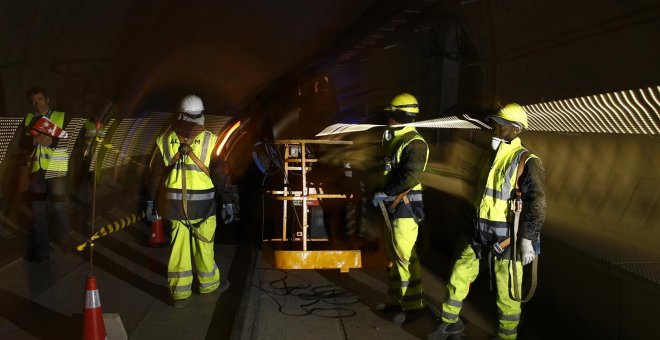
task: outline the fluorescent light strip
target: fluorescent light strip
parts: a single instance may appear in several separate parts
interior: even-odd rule
[[[616,129],[609,120],[604,117],[602,118],[598,111],[595,107],[590,106],[590,103],[586,99],[590,97],[581,97],[577,99],[578,105],[585,110],[588,110],[592,116],[596,117],[601,123],[601,126],[605,129],[607,133],[614,133],[618,131]]]
[[[570,101],[568,100],[564,100],[560,101],[563,102],[566,106],[584,125],[583,125],[588,132],[597,132],[597,131],[590,122],[590,119],[582,112],[572,107]]]
[[[638,133],[638,132],[632,129],[632,125],[628,122],[624,120],[625,116],[624,116],[617,111],[613,106],[611,106],[606,95],[602,94],[596,97],[594,97],[598,100],[599,105],[601,100],[602,101],[602,105],[607,108],[607,112],[609,113],[611,112],[616,119],[621,122],[621,124],[628,132],[629,133]],[[600,101],[599,102],[598,99],[600,97]]]
[[[553,119],[552,121],[556,123],[555,124],[560,127],[556,130],[558,131],[567,132],[571,132],[571,129],[566,125],[564,118],[560,113],[554,112],[551,106],[547,103],[541,103],[541,106],[552,116],[559,118],[560,119]]]
[[[573,99],[571,100],[574,101],[574,105],[579,109],[583,111],[588,113],[589,117],[599,122],[596,124],[596,128],[602,133],[611,133],[615,132],[610,127],[608,123],[603,119],[602,119],[598,113],[590,108],[583,96],[579,98]]]
[[[646,117],[647,117],[651,124],[653,129],[655,129],[654,133],[656,133],[660,132],[660,130],[655,122],[652,117],[646,109],[639,101],[637,97],[634,92],[631,89],[629,92],[631,97],[632,97],[634,103],[644,112],[645,116]],[[643,96],[643,91],[642,94]]]
[[[598,96],[585,97],[588,101],[590,106],[594,108],[595,111],[600,113],[604,115],[606,119],[613,127],[613,131],[617,133],[623,133],[624,125],[619,122],[615,115],[613,116],[609,110],[602,104],[598,101]]]
[[[549,131],[560,131],[561,129],[559,123],[558,125],[558,120],[552,119],[551,120],[552,114],[541,104],[537,104],[539,111],[543,113],[547,118],[546,120],[550,129]]]
[[[660,114],[656,109],[654,105],[649,101],[644,93],[644,90],[640,90],[641,95],[647,104],[654,112],[657,119],[660,119]],[[651,92],[651,96],[653,96],[653,94],[651,90],[649,89],[650,94]],[[654,98],[656,101],[657,104],[657,99]],[[653,124],[656,126],[657,129],[657,125]]]
[[[650,94],[657,106],[660,107],[660,102],[657,98],[653,92],[654,91],[650,88],[648,88]],[[658,87],[658,91],[660,91],[660,87]]]
[[[646,133],[653,133],[652,129],[644,119],[643,115],[641,113],[633,104],[628,97],[628,95],[624,92],[620,92],[621,95],[624,99],[627,104],[626,107],[629,111],[630,112],[634,111],[635,113],[632,117],[642,123],[639,125],[643,125],[648,132]]]
[[[581,119],[584,124],[585,127],[591,132],[595,132],[598,130],[591,124],[590,123],[590,119],[586,117],[584,113],[573,107],[572,108],[572,103],[568,100],[563,100],[560,102],[563,102],[569,110],[579,118]]]
[[[613,103],[616,107],[620,107],[621,110],[629,116],[634,122],[634,126],[641,130],[641,133],[647,133],[639,122],[634,116],[631,110],[626,107],[625,101],[620,98],[620,94],[616,92],[614,93],[613,93],[615,100]],[[616,105],[618,104],[619,106]]]
[[[619,133],[660,135],[660,86],[641,89],[599,94],[527,105],[523,107],[527,110],[529,117],[529,130],[538,131],[603,133]]]
[[[564,109],[560,107],[559,102],[549,102],[549,107],[554,109],[557,115],[558,115],[566,122],[571,124],[566,125],[567,129],[566,132],[585,132],[580,124],[575,119],[575,117],[571,117],[571,115],[565,113]]]
[[[655,112],[656,116],[656,117],[660,117],[660,113],[656,110],[654,105],[650,102],[644,93],[644,90],[640,90],[640,92],[644,100],[651,109]],[[652,90],[649,88],[650,97],[651,96],[653,96]],[[653,98],[659,106],[660,106],[660,103],[657,102],[657,99]]]
[[[617,112],[619,117],[621,117],[625,119],[626,123],[636,134],[644,133],[639,131],[638,127],[629,119],[624,110],[617,106],[617,102],[615,98],[613,98],[612,93],[607,93],[609,94],[605,94],[607,101],[608,107],[613,108]]]
[[[539,109],[537,105],[535,104],[534,104],[529,106],[530,110],[533,114],[534,119],[530,120],[530,126],[530,130],[535,130],[537,129],[536,124],[531,124],[534,121],[538,121],[538,125],[542,128],[539,130],[552,130],[552,129],[548,124],[545,118],[546,118]]]

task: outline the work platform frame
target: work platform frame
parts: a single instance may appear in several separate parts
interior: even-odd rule
[[[308,242],[329,241],[328,239],[308,239],[308,206],[310,201],[319,201],[323,199],[346,199],[351,197],[344,194],[324,194],[322,188],[310,188],[307,181],[307,174],[311,168],[311,163],[319,162],[317,158],[307,158],[307,144],[328,145],[352,145],[353,141],[297,139],[290,139],[286,140],[277,140],[273,143],[284,146],[283,168],[284,184],[283,189],[269,192],[275,200],[282,201],[282,238],[274,238],[267,240],[263,240],[265,244],[264,251],[266,257],[276,269],[338,269],[342,272],[348,272],[350,268],[362,268],[361,250],[308,250]],[[288,204],[290,202],[301,202],[302,212],[301,231],[292,236],[292,240],[287,238],[288,212]],[[290,171],[301,171],[301,191],[291,190]],[[289,241],[300,242],[302,250],[281,249],[283,243]],[[296,146],[299,150],[298,154],[291,154],[292,146]]]

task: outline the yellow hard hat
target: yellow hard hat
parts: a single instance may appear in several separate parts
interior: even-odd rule
[[[486,122],[491,120],[501,125],[516,125],[523,128],[528,129],[528,123],[527,114],[523,107],[515,103],[511,103],[501,108],[497,114],[493,115],[487,117]]]
[[[419,107],[417,99],[412,95],[408,93],[401,93],[394,97],[389,106],[384,109],[387,111],[403,111],[410,115],[417,115],[419,112]]]

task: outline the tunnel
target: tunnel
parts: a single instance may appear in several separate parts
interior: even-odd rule
[[[446,321],[454,265],[466,237],[473,237],[484,187],[479,178],[494,171],[492,137],[500,131],[493,119],[512,103],[525,114],[525,126],[512,125],[541,171],[543,202],[533,264],[521,267],[523,308],[516,329],[502,334],[493,249],[482,255],[459,314],[465,328],[446,339],[569,339],[654,339],[660,337],[660,6],[659,0],[550,0],[177,1],[171,0],[29,1],[0,2],[0,317],[0,339],[425,339]],[[424,307],[401,322],[380,308],[391,290],[392,270],[403,257],[388,251],[389,236],[400,226],[376,200],[390,163],[390,132],[413,128],[429,150],[418,178],[425,216],[415,215],[415,246]],[[178,276],[172,273],[172,258],[188,246],[194,249],[190,289],[184,308],[176,308]],[[197,219],[171,217],[166,207],[172,196],[185,203],[184,216],[191,212],[204,192],[210,211]],[[414,97],[414,120],[390,122],[400,94]],[[206,293],[205,265],[196,259],[211,251],[209,272],[220,275],[218,293]],[[202,128],[205,141],[180,136],[181,121]],[[201,101],[193,110],[188,108],[190,95]],[[183,232],[190,241],[174,243]]]

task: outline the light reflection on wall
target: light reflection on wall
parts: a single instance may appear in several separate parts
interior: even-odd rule
[[[642,134],[651,135],[660,135],[660,87],[649,87],[640,89],[623,91],[535,104],[524,105],[524,109],[528,112],[530,125],[529,130],[536,131],[544,131],[590,133]]]

